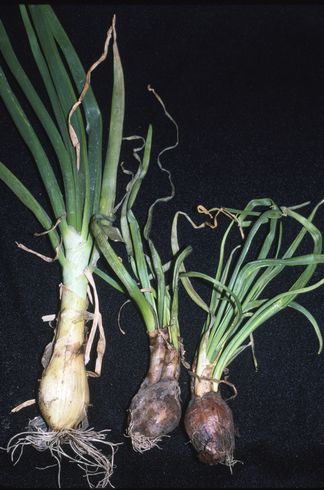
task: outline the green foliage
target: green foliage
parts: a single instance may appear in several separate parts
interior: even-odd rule
[[[318,264],[324,263],[322,235],[312,221],[322,201],[316,206],[307,218],[298,213],[292,208],[280,208],[270,199],[258,199],[250,202],[243,211],[228,209],[227,212],[232,214],[233,219],[223,236],[220,247],[217,269],[215,279],[198,272],[186,272],[182,270],[181,277],[186,290],[195,303],[208,313],[202,329],[201,341],[197,351],[197,366],[200,357],[213,366],[213,378],[220,379],[226,367],[248,346],[254,343],[244,344],[262,324],[287,307],[291,307],[303,314],[312,325],[319,341],[319,353],[323,344],[322,336],[317,322],[311,313],[295,300],[299,295],[311,291],[324,284],[324,279],[309,285]],[[235,222],[243,229],[248,229],[240,252],[234,261],[237,246],[225,260],[225,252],[227,240]],[[209,282],[211,289],[210,301],[208,305],[196,292],[189,278],[199,278]],[[284,252],[283,249],[283,229],[294,221],[302,228]],[[297,251],[307,234],[311,239],[313,244],[308,254],[298,254]],[[286,278],[279,283],[278,278],[287,268],[293,268],[297,276],[290,285]],[[175,254],[179,248],[177,233],[178,212],[174,220],[173,233],[173,250]],[[274,294],[269,287],[277,279]],[[256,209],[261,206],[267,208],[261,212]],[[259,245],[259,252],[255,252],[255,245]]]

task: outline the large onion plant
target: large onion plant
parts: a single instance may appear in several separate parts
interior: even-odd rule
[[[186,411],[184,422],[187,433],[201,461],[211,464],[221,463],[232,467],[235,462],[233,454],[235,445],[234,426],[232,412],[228,404],[221,398],[220,387],[223,383],[227,383],[236,391],[235,386],[229,382],[226,375],[229,365],[248,347],[252,348],[255,362],[253,333],[263,324],[284,309],[288,307],[296,310],[306,317],[312,325],[319,340],[319,354],[323,346],[322,336],[317,322],[312,314],[296,300],[299,296],[315,289],[324,284],[324,279],[310,284],[318,264],[324,262],[322,235],[318,228],[312,223],[315,214],[322,202],[315,207],[308,217],[303,216],[293,208],[279,207],[271,199],[257,199],[250,202],[242,212],[234,209],[221,210],[233,219],[222,238],[218,258],[217,272],[214,278],[200,272],[185,272],[182,265],[181,279],[189,295],[207,314],[201,333],[191,370],[192,382],[192,396]],[[235,222],[239,225],[242,233],[247,228],[247,235],[238,254],[237,247],[229,253],[225,250]],[[210,300],[208,305],[193,287],[191,278],[205,280],[210,286]],[[174,254],[179,252],[178,233],[178,220],[181,213],[177,213],[173,223],[172,246]],[[289,233],[295,223],[301,228],[288,247],[284,243],[284,229]],[[216,208],[204,211],[212,217],[219,214],[220,210]],[[294,271],[290,279],[285,273]]]
[[[0,47],[6,66],[19,86],[50,142],[51,151],[45,151],[45,147],[12,89],[2,68],[0,72],[0,87],[2,99],[21,136],[31,153],[47,193],[51,209],[49,214],[7,166],[0,162],[0,178],[35,216],[47,234],[62,269],[62,284],[60,288],[60,309],[57,315],[54,339],[46,349],[43,358],[43,372],[36,401],[43,417],[32,420],[27,431],[16,436],[7,445],[13,456],[18,448],[30,443],[39,450],[49,449],[58,462],[64,455],[84,469],[88,478],[95,475],[101,478],[98,485],[106,485],[112,473],[113,445],[107,441],[105,431],[98,432],[87,428],[87,413],[90,399],[86,363],[89,359],[89,343],[86,321],[93,317],[93,325],[89,337],[93,337],[101,318],[96,305],[94,314],[88,313],[87,289],[94,286],[92,271],[96,264],[98,256],[90,231],[90,220],[93,215],[99,213],[112,218],[115,206],[117,174],[121,146],[124,112],[124,87],[123,72],[117,45],[114,21],[108,32],[103,54],[86,74],[75,50],[51,7],[46,5],[19,6],[33,58],[45,87],[50,107],[44,103],[18,60],[2,23],[0,25]],[[108,145],[103,144],[102,116],[90,85],[91,71],[106,57],[110,39],[113,39],[113,87],[110,114],[109,135],[104,135]],[[100,374],[100,362],[104,349],[104,336],[101,330],[95,374]],[[107,458],[95,442],[111,445],[111,455]],[[67,452],[60,447],[67,442],[70,447]],[[61,178],[56,177],[59,168]],[[107,154],[103,162],[103,151]]]

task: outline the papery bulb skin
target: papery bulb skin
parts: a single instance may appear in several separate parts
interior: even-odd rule
[[[180,359],[178,350],[167,342],[167,329],[161,330],[149,333],[150,349],[150,364],[148,372],[138,391],[133,398],[129,408],[128,429],[127,431],[131,438],[134,449],[141,452],[151,448],[164,436],[170,433],[178,426],[181,416],[181,410],[180,388],[178,380],[180,369]]]
[[[229,406],[221,397],[219,392],[210,391],[200,396],[193,395],[193,396],[187,408],[184,421],[186,431],[192,443],[198,454],[198,458],[203,462],[212,465],[220,463],[230,466],[234,463],[233,454],[235,446],[235,433],[232,412]]]

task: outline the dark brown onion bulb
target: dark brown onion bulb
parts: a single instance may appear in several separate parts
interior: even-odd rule
[[[231,467],[234,463],[233,454],[235,446],[234,424],[231,410],[218,392],[208,392],[201,397],[197,396],[193,396],[187,408],[184,421],[186,431],[194,447],[198,453],[199,459],[203,462],[212,465],[219,463],[227,465]]]

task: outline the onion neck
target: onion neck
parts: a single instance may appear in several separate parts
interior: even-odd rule
[[[150,350],[150,366],[146,378],[147,384],[153,384],[159,382],[160,380],[173,379],[178,380],[180,372],[180,358],[178,350],[168,342],[168,330],[166,329],[155,330],[148,333]]]
[[[200,397],[204,396],[207,392],[218,392],[219,386],[219,382],[215,381],[212,381],[214,374],[214,364],[211,364],[208,358],[207,353],[207,335],[204,335],[201,341],[198,352],[196,354],[192,367],[193,377],[192,384],[191,388],[194,395]]]

